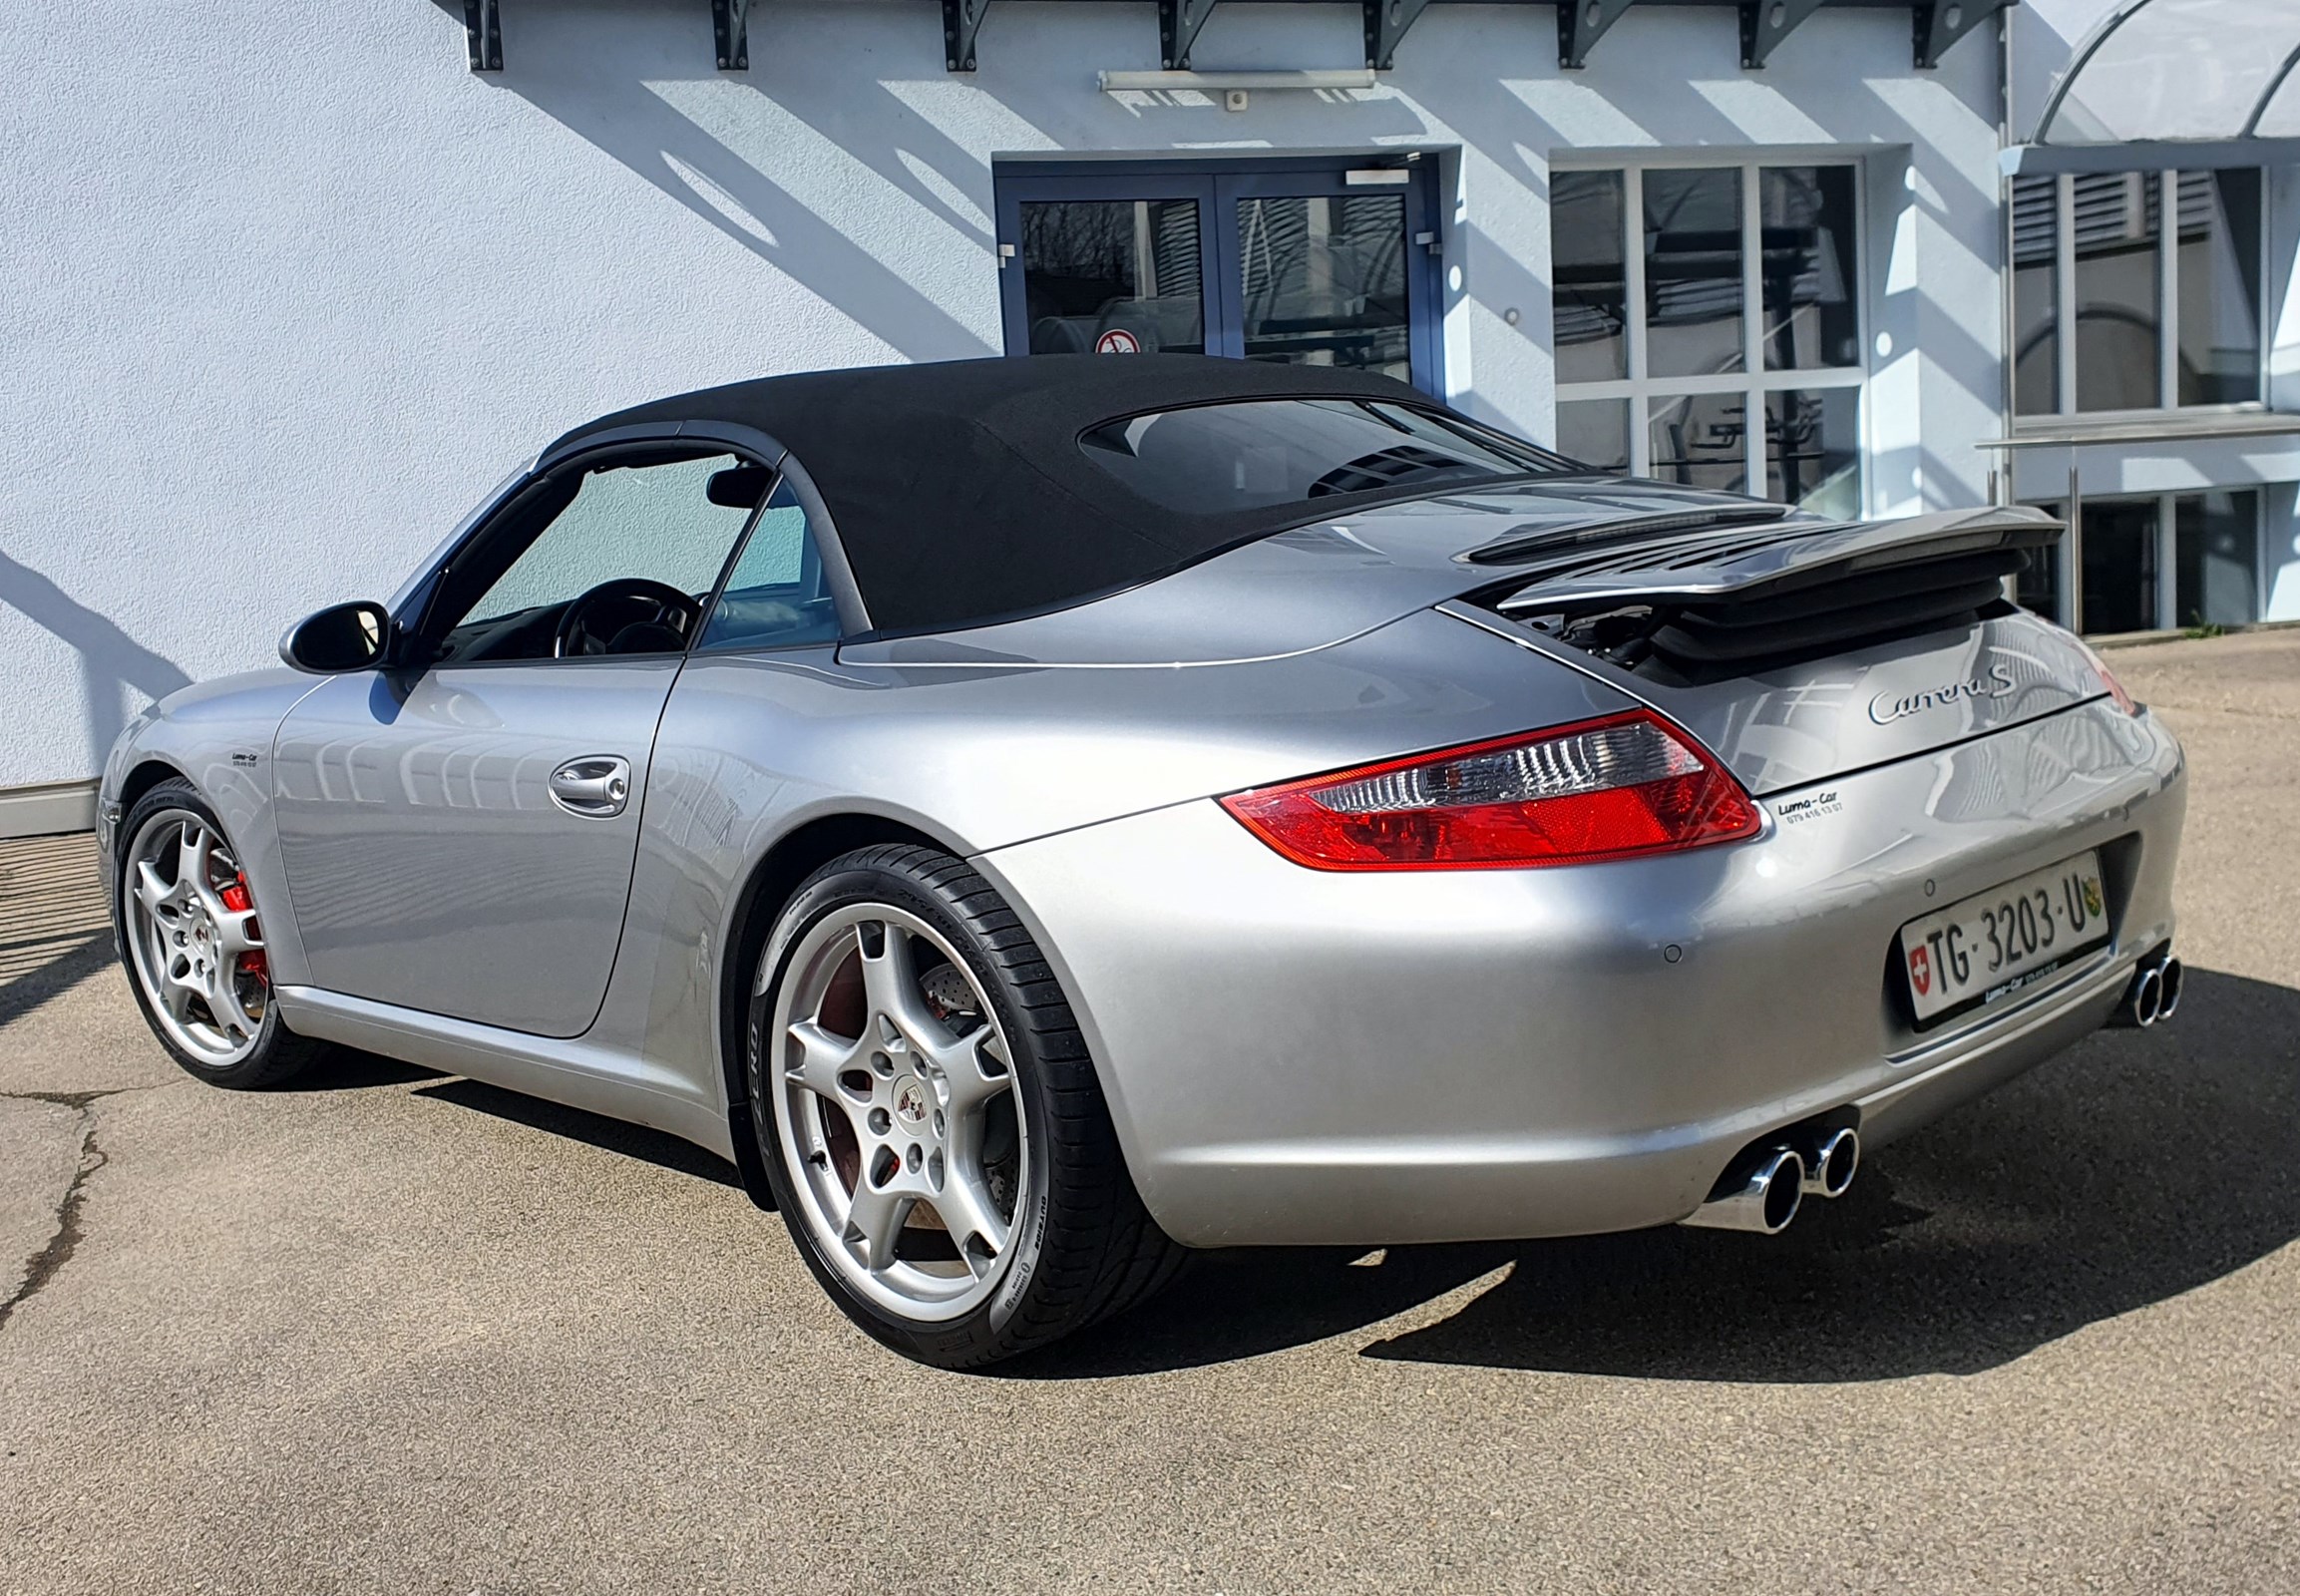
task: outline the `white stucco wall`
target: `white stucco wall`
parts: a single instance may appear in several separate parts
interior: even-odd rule
[[[1334,95],[1258,93],[1246,113],[1099,94],[1094,69],[1157,66],[1153,7],[997,5],[982,31],[977,75],[944,72],[938,10],[926,0],[781,1],[753,8],[748,74],[717,74],[704,0],[505,0],[503,75],[467,72],[460,12],[429,0],[362,0],[292,13],[256,0],[155,0],[97,36],[71,7],[12,7],[0,20],[12,91],[0,111],[0,787],[88,776],[132,707],[187,680],[267,661],[283,623],[326,600],[386,593],[521,453],[600,410],[680,388],[797,368],[998,353],[991,164],[997,155],[1434,148],[1456,180],[1445,249],[1462,276],[1447,308],[1448,386],[1469,407],[1545,436],[1551,421],[1546,181],[1553,151],[1766,147],[1787,155],[1868,151],[1874,507],[1978,502],[1990,463],[1971,444],[1998,431],[1996,49],[1985,31],[1959,45],[1938,73],[1912,73],[1906,10],[1821,12],[1756,73],[1740,72],[1732,10],[1637,9],[1605,38],[1585,73],[1560,74],[1549,8],[1441,6],[1424,15],[1380,89]],[[1358,8],[1232,5],[1217,12],[1194,52],[1199,68],[1360,65]]]

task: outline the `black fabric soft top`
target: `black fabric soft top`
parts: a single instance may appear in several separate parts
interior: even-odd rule
[[[1086,355],[998,358],[821,372],[762,379],[683,394],[607,415],[566,435],[554,449],[618,427],[674,421],[714,421],[762,430],[789,449],[822,493],[876,629],[930,630],[1058,606],[1159,577],[1224,549],[1399,492],[1353,494],[1217,515],[1189,516],[1148,503],[1089,460],[1077,444],[1080,434],[1106,422],[1148,412],[1245,399],[1349,398],[1393,401],[1443,413],[1446,408],[1402,382],[1369,373],[1179,355]]]

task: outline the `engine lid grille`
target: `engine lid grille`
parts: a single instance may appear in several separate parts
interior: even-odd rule
[[[2057,539],[2062,525],[2039,511],[2015,507],[1944,513],[1888,522],[1846,525],[1797,524],[1642,542],[1634,548],[1565,553],[1527,581],[1484,600],[1491,609],[1645,677],[1670,684],[1694,684],[1757,672],[1945,627],[1972,624],[2004,610],[2003,582],[2028,567],[2031,550]]]

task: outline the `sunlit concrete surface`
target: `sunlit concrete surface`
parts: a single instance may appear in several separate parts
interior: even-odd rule
[[[2300,634],[2285,631],[2114,651],[2114,668],[2180,730],[2195,768],[2180,904],[2192,985],[2170,1027],[2108,1034],[1875,1158],[1852,1195],[1773,1239],[1681,1230],[1545,1245],[1217,1256],[1149,1309],[1018,1368],[960,1377],[903,1365],[848,1327],[724,1167],[678,1143],[477,1085],[356,1058],[302,1090],[232,1096],[182,1078],[146,1034],[115,967],[10,974],[0,1005],[0,1591],[2268,1591],[2300,1588]],[[89,901],[56,893],[46,912],[84,925]]]

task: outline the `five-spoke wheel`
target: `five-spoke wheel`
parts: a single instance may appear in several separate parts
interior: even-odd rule
[[[147,792],[124,820],[117,883],[118,923],[123,954],[139,1003],[157,1034],[184,1066],[219,1085],[248,1086],[274,1084],[310,1061],[314,1045],[286,1030],[273,1009],[270,973],[260,923],[246,876],[216,816],[187,782],[172,779]]]
[[[137,975],[156,1001],[162,1025],[180,1046],[219,1066],[238,1062],[254,1045],[269,997],[260,932],[239,867],[209,822],[186,809],[167,809],[149,818],[129,845],[125,905]]]
[[[1183,1254],[1151,1223],[1129,1178],[1084,1040],[1048,964],[1010,909],[966,862],[921,846],[887,843],[827,863],[796,890],[763,945],[751,1010],[747,1067],[748,1111],[775,1198],[807,1264],[857,1324],[912,1357],[950,1368],[975,1367],[1042,1344],[1135,1302],[1167,1279]]]
[[[1013,1221],[1028,1166],[1025,1123],[1016,1111],[1011,1052],[987,1002],[954,948],[919,916],[884,904],[846,906],[818,921],[798,944],[773,1016],[781,1047],[779,1126],[807,1215],[858,1292],[909,1317],[937,1320],[960,1316],[990,1293],[1007,1257]]]

